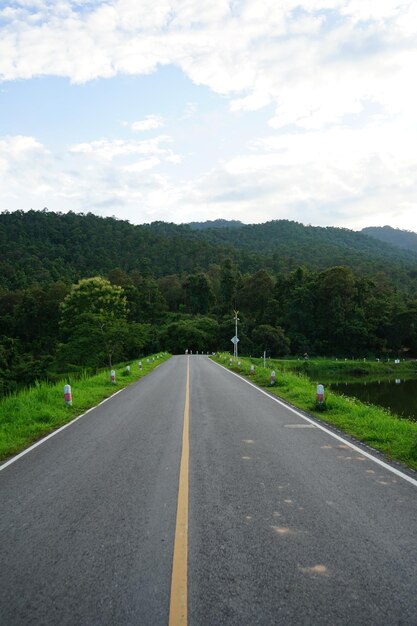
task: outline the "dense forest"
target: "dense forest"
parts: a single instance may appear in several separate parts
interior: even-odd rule
[[[412,232],[399,229],[395,229],[389,226],[385,226],[383,227],[371,227],[363,228],[361,232],[367,235],[369,235],[379,240],[417,253],[417,233]]]
[[[364,234],[343,229],[310,227],[284,220],[249,226],[238,223],[178,225],[159,222],[139,227],[117,219],[70,213],[63,214],[46,211],[0,213],[0,394],[43,378],[51,379],[84,367],[92,369],[148,352],[167,350],[172,352],[230,350],[234,333],[233,310],[239,310],[239,349],[242,354],[260,355],[265,349],[270,356],[311,354],[346,357],[417,357],[417,255]]]

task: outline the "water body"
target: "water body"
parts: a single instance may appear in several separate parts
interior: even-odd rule
[[[326,386],[335,392],[351,397],[355,397],[361,401],[373,404],[387,408],[397,415],[417,422],[417,379],[397,379],[391,378],[378,381],[366,381],[360,380],[356,382],[348,382],[336,381],[329,382]]]

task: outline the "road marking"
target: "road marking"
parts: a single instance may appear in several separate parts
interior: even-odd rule
[[[189,483],[189,423],[190,391],[189,357],[187,358],[186,388],[183,427],[182,448],[179,482],[175,537],[174,546],[170,601],[169,626],[187,626],[187,605],[188,601],[187,594],[188,536],[188,505]]]
[[[72,425],[79,420],[106,402],[110,400],[123,391],[129,387],[124,387],[102,401],[97,405],[90,408],[80,415],[74,418],[74,419],[55,430],[32,445],[10,459],[4,463],[0,465],[0,471],[4,470],[5,468],[14,463],[18,460],[62,431]]]
[[[232,371],[210,359],[210,362],[220,367],[227,372],[255,389],[270,399],[316,427],[355,451],[362,455],[408,482],[417,488],[417,480],[400,471],[348,441],[315,421],[307,417],[294,408],[285,403],[276,397],[271,395],[259,387]]]
[[[21,458],[59,433],[90,413],[103,404],[107,402],[122,392],[128,389],[132,384],[141,380],[142,377],[120,389],[110,396],[104,399],[98,404],[88,409],[83,413],[39,440],[21,452],[2,464],[0,464],[0,471],[1,471]],[[148,373],[150,374],[162,364],[161,363]]]

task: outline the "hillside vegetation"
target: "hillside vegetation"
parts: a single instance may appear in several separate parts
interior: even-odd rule
[[[102,218],[92,214],[56,213],[45,211],[0,213],[0,245],[3,253],[0,259],[0,285],[9,288],[20,288],[36,282],[43,283],[59,280],[75,281],[82,277],[106,273],[117,267],[129,272],[134,270],[156,277],[208,269],[212,264],[220,263],[227,258],[232,259],[239,271],[244,272],[267,268],[274,272],[289,272],[302,265],[311,270],[319,270],[338,265],[346,265],[356,272],[375,275],[382,271],[403,289],[415,289],[417,282],[417,252],[406,251],[365,234],[344,229],[306,226],[286,220],[249,225],[221,220],[183,225],[161,222],[143,225],[135,225],[113,218]]]
[[[239,310],[239,350],[241,354],[298,355],[304,354],[349,357],[417,357],[417,255],[371,237],[345,229],[308,227],[285,220],[256,225],[219,223],[202,228],[160,222],[138,226],[111,218],[102,218],[92,215],[62,214],[45,211],[0,213],[0,393],[6,393],[41,379],[58,380],[62,373],[86,368],[93,371],[110,363],[165,349],[171,352],[229,350],[234,333],[233,310]]]
[[[417,246],[414,252],[401,249],[391,241],[384,242],[363,232],[357,232],[342,228],[305,226],[299,223],[286,220],[279,220],[261,224],[243,225],[239,228],[206,228],[198,233],[201,239],[212,244],[231,246],[242,251],[251,252],[263,257],[264,263],[274,271],[290,271],[300,265],[317,270],[337,265],[346,265],[358,272],[373,274],[383,272],[389,275],[395,281],[410,288],[415,287],[417,256]]]
[[[370,227],[364,228],[361,232],[383,242],[391,244],[391,245],[417,253],[417,233],[399,229],[395,229],[389,226],[382,227]]]

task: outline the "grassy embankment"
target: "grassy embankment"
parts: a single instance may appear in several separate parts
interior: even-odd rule
[[[41,382],[32,387],[2,399],[0,403],[0,461],[20,451],[38,439],[66,423],[124,387],[146,375],[162,362],[171,356],[167,354],[155,354],[141,359],[143,369],[139,370],[139,360],[128,363],[124,363],[114,367],[116,374],[116,383],[111,383],[108,368],[94,376],[82,375],[77,377],[70,376],[55,384]],[[64,384],[70,384],[72,388],[73,406],[66,406],[63,393]],[[129,363],[131,369],[130,373],[126,373],[126,367]]]
[[[255,373],[250,378],[256,384],[262,387],[267,387],[269,391],[323,421],[333,425],[346,433],[384,453],[390,458],[404,463],[417,471],[417,423],[401,419],[382,408],[360,402],[356,399],[325,391],[325,402],[321,408],[316,404],[316,385],[305,374],[292,371],[281,363],[290,363],[283,361],[268,361],[264,369],[262,359],[239,358],[241,365],[239,369],[237,361],[233,360],[232,366],[229,366],[230,354],[221,354],[212,358],[221,364],[245,376],[249,377],[250,365],[255,364]],[[269,385],[271,369],[276,371],[276,381],[274,386]],[[386,364],[372,363],[371,367],[382,365]]]
[[[304,374],[311,379],[318,379],[330,381],[333,379],[338,380],[343,376],[343,381],[348,382],[354,382],[360,380],[376,380],[389,377],[405,379],[408,378],[415,378],[417,375],[417,362],[408,360],[395,363],[393,359],[389,361],[363,360],[364,359],[350,360],[341,360],[321,358],[308,359],[310,360],[296,359],[282,359],[266,360],[267,367],[276,367],[285,372],[292,372]],[[254,359],[254,363],[263,364],[263,359]]]

